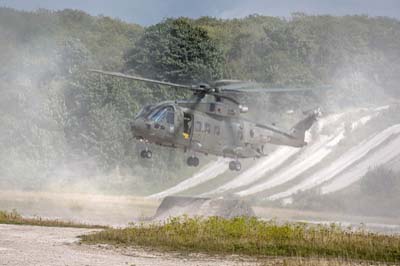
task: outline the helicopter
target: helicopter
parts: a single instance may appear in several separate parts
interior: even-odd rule
[[[152,159],[152,152],[149,147],[150,143],[162,146],[182,149],[190,154],[186,161],[188,166],[195,167],[199,166],[200,161],[196,154],[201,153],[206,155],[211,154],[231,158],[229,169],[233,171],[240,171],[243,167],[238,159],[249,158],[258,158],[269,155],[264,151],[265,145],[270,144],[283,145],[295,147],[302,147],[306,145],[305,134],[321,114],[320,108],[308,111],[305,118],[296,123],[289,131],[279,128],[273,124],[269,125],[258,123],[244,118],[242,114],[246,113],[250,110],[238,100],[239,96],[251,92],[286,92],[303,91],[309,89],[285,89],[279,88],[265,89],[261,88],[259,83],[225,79],[214,81],[208,84],[187,85],[157,80],[115,72],[92,69],[88,72],[172,87],[178,89],[190,90],[193,94],[193,98],[186,100],[166,101],[152,105],[145,105],[138,113],[131,123],[131,130],[134,138],[143,143],[144,149],[139,153],[143,159]]]

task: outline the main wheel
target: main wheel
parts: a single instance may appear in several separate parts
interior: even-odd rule
[[[236,161],[235,164],[235,169],[236,171],[240,171],[242,167],[240,162],[238,161]]]
[[[146,150],[142,150],[140,154],[142,158],[147,158],[147,154]]]
[[[235,171],[236,169],[235,161],[231,161],[230,163],[229,161],[229,168],[231,171]]]
[[[187,160],[187,165],[189,166],[193,166],[193,157],[188,157]]]
[[[147,152],[146,150],[146,157],[147,159],[151,159],[152,157],[152,153],[149,149]]]
[[[199,158],[197,157],[193,157],[192,162],[193,162],[192,166],[197,167],[199,164]]]

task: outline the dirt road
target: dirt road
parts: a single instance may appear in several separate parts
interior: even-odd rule
[[[0,266],[22,266],[26,265],[33,266],[58,266],[63,265],[67,266],[88,265],[92,266],[103,265],[112,266],[153,265],[168,266],[193,265],[261,265],[255,261],[248,258],[244,259],[236,256],[225,257],[211,257],[204,255],[185,255],[170,253],[163,253],[138,249],[115,249],[109,246],[95,246],[79,245],[77,236],[94,231],[86,229],[58,228],[31,226],[5,225],[0,225]]]

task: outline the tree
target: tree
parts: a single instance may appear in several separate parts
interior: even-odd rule
[[[193,25],[189,19],[183,18],[177,19],[169,19],[163,22],[147,28],[144,34],[133,49],[128,52],[125,57],[126,61],[126,67],[141,75],[148,77],[175,82],[187,83],[198,82],[204,82],[216,79],[221,78],[222,74],[222,67],[223,59],[222,52],[211,39],[206,30]]]

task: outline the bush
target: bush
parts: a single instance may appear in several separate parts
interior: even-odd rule
[[[362,193],[368,195],[372,197],[377,197],[381,199],[386,199],[395,197],[400,195],[400,174],[390,169],[388,169],[383,166],[380,166],[367,172],[367,174],[361,179],[360,188]]]
[[[263,221],[256,218],[241,217],[230,219],[211,217],[206,219],[182,217],[180,218],[173,218],[161,224],[157,224],[134,226],[123,229],[109,229],[82,237],[83,242],[92,244],[101,243],[148,246],[181,251],[198,251],[214,253],[228,253],[269,256],[324,256],[363,259],[382,261],[400,261],[400,236],[387,236],[357,231],[347,231],[333,224],[329,226],[317,225],[309,225],[302,223],[296,223],[278,224],[272,221]]]

